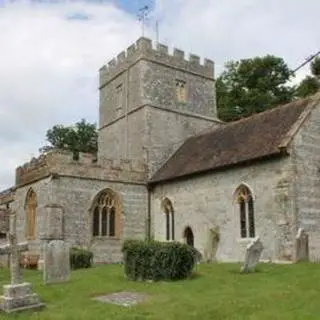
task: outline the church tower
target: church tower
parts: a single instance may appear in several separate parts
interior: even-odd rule
[[[190,54],[187,60],[183,51],[174,48],[172,56],[168,52],[168,47],[159,43],[155,49],[151,40],[142,37],[125,51],[121,52],[118,56],[100,69],[100,81],[99,85],[100,95],[99,120],[99,158],[141,160],[147,164],[149,178],[181,144],[185,139],[202,131],[220,124],[217,114],[215,99],[214,63],[206,58],[202,65],[198,56]]]

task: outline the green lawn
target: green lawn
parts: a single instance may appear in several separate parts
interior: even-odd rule
[[[201,265],[196,268],[196,276],[189,280],[169,283],[164,282],[156,283],[141,283],[126,281],[123,275],[123,267],[118,265],[98,266],[91,269],[73,271],[70,283],[46,286],[42,284],[40,271],[24,271],[24,279],[34,284],[34,289],[46,304],[46,308],[39,312],[10,315],[0,314],[0,319],[9,319],[74,320],[91,319],[95,320],[142,319],[176,320],[193,319],[201,320],[210,319],[254,319],[258,320],[271,319],[291,320],[296,319],[320,319],[320,265],[312,264],[286,265],[260,265],[257,273],[246,275],[239,274],[240,265],[232,264],[217,264],[213,265]],[[123,290],[141,292],[148,294],[149,298],[145,303],[132,307],[125,307],[93,301],[89,297]],[[8,270],[0,270],[0,283],[5,285],[8,281]]]

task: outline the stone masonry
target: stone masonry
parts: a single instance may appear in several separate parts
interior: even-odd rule
[[[206,58],[201,65],[199,56],[191,55],[186,61],[184,51],[173,49],[173,55],[169,55],[167,46],[160,44],[154,49],[151,40],[141,37],[137,42],[128,48],[126,52],[120,53],[117,58],[112,60],[105,66],[100,69],[100,112],[99,157],[107,155],[116,158],[125,158],[141,160],[147,165],[149,178],[186,138],[207,129],[215,127],[221,123],[217,118],[214,84],[214,63]],[[187,98],[185,102],[180,102],[175,98],[176,82],[181,80],[186,83]],[[121,100],[116,95],[122,90]]]
[[[290,158],[257,163],[247,167],[200,175],[190,179],[184,179],[155,186],[152,196],[152,217],[154,229],[153,234],[156,239],[165,240],[165,215],[161,208],[161,200],[166,197],[172,202],[175,215],[175,239],[184,242],[183,234],[186,227],[190,226],[194,234],[195,247],[204,254],[208,230],[219,226],[220,236],[216,257],[218,261],[238,262],[243,260],[246,248],[252,239],[241,239],[240,232],[239,208],[235,200],[235,191],[242,183],[253,190],[256,233],[264,244],[265,248],[262,255],[262,260],[291,260],[293,239],[289,233],[289,241],[284,244],[282,240],[283,234],[289,232],[293,220],[292,215],[293,202],[289,201],[285,210],[286,216],[282,213],[282,208],[275,200],[278,193],[277,186],[279,181],[285,179],[292,181],[292,171]]]
[[[312,111],[307,120],[302,126],[292,142],[292,159],[296,172],[294,189],[296,202],[295,212],[297,221],[296,220],[297,227],[295,231],[297,232],[299,228],[303,228],[305,232],[309,235],[309,246],[310,260],[315,261],[320,261],[320,179],[320,109],[319,106]]]
[[[102,262],[121,261],[120,249],[121,243],[121,238],[92,238],[92,217],[90,210],[93,201],[98,192],[108,187],[120,195],[122,206],[121,213],[124,223],[122,231],[122,237],[135,237],[144,238],[146,233],[145,226],[147,211],[146,213],[147,191],[144,183],[145,179],[144,165],[136,161],[127,161],[105,160],[104,164],[88,161],[90,157],[85,154],[80,154],[79,160],[74,161],[71,152],[52,151],[38,161],[41,166],[38,170],[35,160],[31,163],[17,169],[17,183],[21,182],[21,187],[17,188],[15,195],[15,201],[11,207],[20,213],[17,227],[19,236],[24,240],[25,230],[25,221],[26,215],[24,205],[27,192],[31,188],[36,192],[38,200],[36,222],[36,235],[35,240],[29,240],[30,251],[41,254],[43,243],[40,236],[46,232],[47,224],[42,222],[47,213],[47,206],[58,204],[63,210],[63,238],[71,246],[79,246],[89,248],[94,251],[96,262]],[[37,179],[41,171],[43,178]],[[33,177],[35,182],[27,183]]]

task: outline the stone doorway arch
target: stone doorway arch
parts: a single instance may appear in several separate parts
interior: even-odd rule
[[[184,233],[184,237],[186,244],[187,244],[192,247],[194,247],[194,235],[192,230],[189,226],[185,228]]]

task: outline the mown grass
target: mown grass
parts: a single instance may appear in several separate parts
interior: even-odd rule
[[[244,319],[248,320],[279,319],[283,320],[306,319],[320,319],[320,266],[315,264],[281,265],[274,265],[260,264],[257,273],[245,275],[239,273],[240,265],[234,264],[217,264],[213,265],[197,265],[194,276],[189,280],[174,282],[144,283],[127,281],[123,275],[123,266],[117,265],[96,266],[91,269],[73,271],[70,283],[55,285],[43,285],[42,280],[42,274],[37,271],[23,271],[25,281],[33,283],[34,289],[46,304],[46,308],[39,312],[29,312],[12,315],[0,314],[0,319],[40,320],[71,320],[94,319],[131,320],[150,319],[154,320],[193,319],[201,320],[210,319]],[[93,301],[90,297],[124,290],[146,293],[149,298],[145,303],[132,307],[125,307]],[[0,284],[8,283],[9,275],[8,270],[0,270]]]

